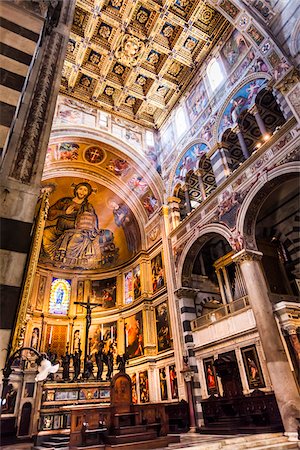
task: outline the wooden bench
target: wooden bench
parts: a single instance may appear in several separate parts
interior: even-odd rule
[[[104,442],[104,438],[106,431],[107,433],[107,429],[100,421],[99,423],[99,427],[97,428],[89,428],[89,424],[87,422],[83,422],[81,433],[82,437],[82,445],[87,445],[87,441],[90,436],[92,440],[97,442],[95,443],[103,444]]]

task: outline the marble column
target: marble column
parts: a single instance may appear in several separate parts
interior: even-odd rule
[[[170,221],[171,229],[174,229],[179,225],[180,221],[180,210],[179,205],[181,201],[180,198],[176,197],[169,197],[167,200],[169,208],[170,214]]]
[[[262,136],[264,137],[265,136],[268,134],[265,124],[262,118],[256,105],[255,104],[249,109],[249,113],[254,116]]]
[[[244,157],[246,159],[248,159],[250,155],[248,149],[242,132],[239,126],[237,124],[233,129],[232,127],[232,132],[236,134],[238,138],[239,143]]]
[[[249,302],[255,316],[257,328],[266,358],[266,362],[281,416],[286,433],[291,440],[297,438],[297,430],[298,424],[297,417],[299,417],[300,405],[299,393],[292,373],[273,312],[272,306],[268,294],[268,290],[260,260],[262,256],[262,252],[246,250],[244,249],[232,257],[234,261],[239,263],[248,293]]]
[[[195,171],[195,173],[197,176],[198,177],[198,181],[199,189],[201,193],[202,201],[203,201],[207,198],[204,183],[202,177],[204,173],[204,171],[200,169],[199,169]]]
[[[186,210],[187,214],[191,212],[192,208],[191,205],[191,201],[190,201],[188,185],[186,183],[183,187],[183,189],[185,196],[185,200]]]
[[[183,370],[181,372],[183,375],[186,386],[187,394],[187,399],[189,408],[190,430],[192,432],[196,432],[197,428],[195,416],[195,410],[193,392],[192,386],[194,373],[189,367],[185,366]]]
[[[212,168],[216,181],[218,187],[222,182],[226,180],[231,173],[231,161],[230,157],[229,150],[225,144],[221,142],[216,144],[210,151],[207,156],[209,157],[211,162]]]

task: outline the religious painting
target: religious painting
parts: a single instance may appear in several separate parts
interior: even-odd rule
[[[139,312],[129,317],[125,318],[125,347],[130,359],[135,357],[142,356],[144,353],[143,332],[143,328],[142,311]]]
[[[247,377],[248,384],[250,389],[257,389],[265,386],[265,384],[260,364],[257,352],[255,345],[253,345],[241,349],[244,365]]]
[[[57,355],[57,357],[62,357],[60,356],[65,355],[68,336],[68,325],[47,325],[45,347],[45,351],[51,350],[51,353]]]
[[[77,143],[71,142],[64,142],[59,145],[57,152],[57,159],[63,161],[73,161],[78,159],[78,154],[79,146]]]
[[[161,396],[161,400],[167,400],[168,398],[167,382],[166,369],[164,368],[160,368],[159,371],[160,389]]]
[[[129,304],[132,303],[133,299],[133,273],[134,272],[130,271],[129,272],[125,274],[125,301],[124,299],[125,304]]]
[[[50,197],[50,206],[44,231],[39,263],[61,268],[92,269],[106,269],[129,260],[140,249],[141,241],[140,231],[137,221],[129,207],[114,193],[104,186],[84,180],[65,177],[47,180],[47,185],[54,187]]]
[[[153,292],[155,292],[164,286],[165,282],[164,277],[164,271],[162,258],[162,254],[160,253],[154,257],[151,261],[152,282],[152,286]]]
[[[46,276],[40,276],[39,281],[37,297],[36,302],[36,310],[41,311],[42,311],[43,307],[44,299],[45,295],[45,291],[47,278]]]
[[[140,401],[141,403],[145,403],[149,402],[149,387],[148,372],[146,369],[145,371],[139,372],[139,383],[140,397]]]
[[[170,349],[172,346],[169,320],[167,302],[163,302],[155,308],[156,317],[157,337],[158,348],[158,352]]]
[[[218,389],[217,378],[214,364],[214,360],[212,356],[203,360],[203,364],[204,370],[207,389],[209,395],[216,394],[218,394]]]
[[[131,376],[132,394],[132,402],[133,404],[137,404],[138,403],[137,390],[137,374],[135,373],[134,372]]]
[[[25,383],[24,396],[24,397],[29,398],[34,396],[34,391],[35,383],[31,382],[27,382],[29,383]]]
[[[105,343],[104,344],[104,352],[107,352],[111,346],[111,345],[116,346],[117,340],[117,322],[115,322],[92,324],[89,330],[89,353],[94,354],[99,351],[101,342]]]
[[[139,265],[134,268],[133,269],[133,284],[134,298],[136,299],[141,296],[141,278],[140,269],[140,265]]]
[[[71,286],[71,280],[61,279],[57,278],[53,278],[50,292],[49,313],[51,314],[66,315],[68,311],[69,307],[70,300]]]
[[[264,35],[254,26],[252,24],[247,30],[247,34],[252,38],[257,45],[258,46],[261,44],[264,39]]]
[[[92,299],[92,303],[101,303],[103,308],[107,309],[115,307],[116,303],[116,277],[104,280],[91,280]]]
[[[53,426],[53,420],[54,416],[48,415],[42,417],[42,430],[51,430]]]
[[[232,67],[241,57],[245,55],[248,49],[247,42],[243,36],[238,30],[234,30],[230,37],[223,47],[222,52],[225,59],[229,66]]]
[[[12,383],[9,383],[8,385],[3,388],[2,398],[1,405],[2,403],[1,414],[13,414],[15,409],[17,394],[17,390]]]
[[[174,399],[178,398],[178,386],[177,375],[175,365],[170,365],[169,368],[169,374],[171,391],[171,395],[172,399]]]
[[[149,218],[153,213],[154,213],[158,206],[158,201],[153,195],[151,192],[152,191],[148,191],[142,198],[141,200],[144,208]]]
[[[77,297],[76,301],[79,302],[83,302],[84,300],[84,282],[83,280],[79,280],[77,284]],[[82,305],[76,304],[76,313],[82,313],[83,311],[83,309]]]
[[[39,342],[40,332],[39,328],[35,327],[32,332],[31,342],[30,343],[30,347],[34,348],[34,349],[38,350]]]
[[[208,102],[208,98],[204,83],[202,79],[195,87],[187,99],[187,109],[190,116],[192,122],[196,119],[200,112],[207,106]]]

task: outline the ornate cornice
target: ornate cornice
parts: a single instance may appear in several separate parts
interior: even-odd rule
[[[237,262],[241,264],[241,263],[245,262],[254,261],[258,261],[262,259],[263,253],[261,252],[248,249],[244,249],[232,256],[232,260],[237,263]]]

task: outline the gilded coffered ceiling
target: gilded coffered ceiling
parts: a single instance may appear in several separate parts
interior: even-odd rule
[[[204,1],[200,0],[77,0],[75,12],[62,77],[61,92],[67,95],[107,111],[112,111],[119,115],[151,127],[159,127],[183,92],[212,48],[218,41],[229,25],[225,18]]]

